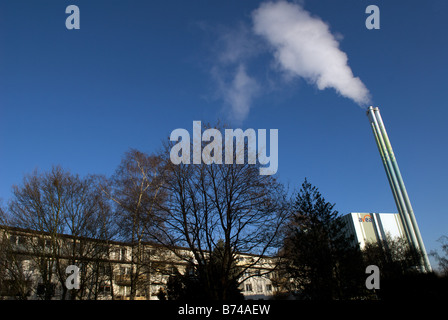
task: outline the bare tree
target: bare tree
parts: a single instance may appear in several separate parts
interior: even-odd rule
[[[20,300],[25,300],[31,295],[31,287],[33,272],[28,268],[27,261],[27,255],[20,248],[26,238],[19,236],[17,232],[12,228],[4,226],[0,232],[0,298],[4,296],[13,297]]]
[[[165,171],[165,188],[168,198],[161,209],[165,212],[164,219],[164,229],[157,233],[157,240],[169,248],[182,259],[194,265],[208,297],[212,299],[226,299],[228,290],[235,280],[242,281],[245,273],[249,268],[260,262],[264,255],[272,254],[277,247],[277,237],[278,231],[285,217],[286,205],[284,189],[274,176],[259,175],[259,164],[236,164],[236,155],[235,151],[233,164],[172,164],[169,157],[171,145],[167,144],[163,152]],[[213,273],[210,264],[210,255],[217,247],[220,242],[221,263],[219,272]],[[250,253],[255,254],[253,259],[244,265],[235,274],[233,264],[240,253]],[[178,246],[185,247],[190,250],[175,250]]]
[[[19,239],[16,232],[10,227],[8,227],[8,221],[5,210],[0,205],[0,299],[5,296],[14,296],[18,299],[26,299],[30,295],[31,287],[30,287],[32,275],[26,267],[25,258],[26,256],[21,251],[19,246],[21,245],[24,238]]]
[[[37,289],[37,294],[44,299],[51,299],[54,294],[57,261],[60,254],[60,235],[63,234],[64,228],[63,211],[65,196],[64,182],[67,178],[67,174],[59,167],[53,167],[51,171],[44,174],[41,174],[36,171],[29,175],[25,176],[21,187],[17,186],[13,186],[13,198],[9,207],[12,217],[12,222],[15,226],[35,231],[40,235],[28,242],[28,250],[40,275],[41,279]]]
[[[438,261],[441,275],[445,277],[448,277],[448,237],[446,236],[441,236],[437,241],[441,243],[441,247],[443,254],[444,252],[444,256],[440,256],[438,252],[436,250],[432,250],[430,254],[432,256]]]
[[[151,155],[147,155],[137,150],[129,150],[124,157],[116,172],[109,181],[107,185],[103,185],[103,191],[108,197],[114,201],[120,239],[130,244],[131,249],[129,265],[129,274],[123,278],[129,277],[129,282],[121,281],[125,284],[129,284],[130,288],[130,299],[134,299],[137,294],[143,294],[147,289],[150,279],[150,250],[145,250],[145,241],[149,240],[148,235],[161,229],[161,221],[157,210],[158,206],[156,204],[162,202],[164,198],[163,191],[161,187],[162,181],[160,158]]]
[[[110,277],[100,270],[109,269],[108,265],[110,250],[108,243],[114,236],[114,223],[109,200],[105,197],[97,183],[99,180],[91,176],[82,179],[74,175],[67,176],[66,187],[66,197],[64,203],[64,221],[65,233],[70,236],[61,242],[63,259],[58,259],[60,266],[56,269],[60,272],[59,279],[64,280],[66,277],[65,271],[68,265],[77,265],[80,269],[80,290],[71,290],[70,295],[70,299],[90,297],[97,298],[98,285],[106,279],[111,282]],[[65,296],[66,289],[63,285],[63,296]]]
[[[32,235],[26,245],[26,249],[41,277],[41,282],[37,289],[37,294],[44,299],[50,299],[54,296],[56,285],[55,281],[59,282],[61,290],[61,299],[67,299],[67,288],[64,283],[67,277],[66,271],[67,265],[76,265],[81,269],[80,290],[71,290],[69,298],[74,299],[83,297],[87,294],[88,280],[92,278],[95,270],[92,266],[93,261],[99,257],[99,250],[102,246],[96,239],[105,241],[110,234],[105,233],[105,224],[111,224],[110,210],[100,190],[91,177],[83,178],[69,173],[58,166],[54,166],[49,172],[40,173],[36,171],[24,178],[23,185],[13,187],[13,198],[9,206],[14,226],[30,230]]]
[[[89,279],[86,279],[86,287],[88,294],[87,299],[98,299],[100,293],[110,294],[113,301],[114,299],[114,264],[111,259],[113,250],[113,242],[116,238],[118,234],[118,228],[116,223],[111,201],[103,191],[102,185],[105,177],[97,176],[89,176],[88,179],[90,185],[91,191],[94,196],[94,202],[96,205],[96,212],[93,227],[90,236],[91,247],[90,256],[90,266],[91,270]],[[104,290],[109,287],[109,291]]]

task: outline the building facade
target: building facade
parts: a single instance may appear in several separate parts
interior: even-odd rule
[[[0,227],[0,299],[52,299],[71,298],[66,281],[71,274],[66,272],[68,266],[75,266],[79,271],[79,281],[82,285],[82,292],[77,294],[77,298],[105,300],[127,300],[132,298],[138,300],[158,300],[166,297],[168,279],[175,274],[184,274],[191,271],[194,261],[193,254],[184,247],[168,248],[149,243],[140,243],[138,246],[123,242],[78,238],[60,234],[51,234],[10,227]],[[246,299],[270,299],[274,294],[275,288],[271,282],[273,266],[272,258],[240,253],[236,258],[236,263],[241,273],[239,280],[239,288]]]
[[[376,243],[387,239],[387,235],[392,238],[405,237],[405,235],[402,222],[399,214],[393,213],[350,213],[340,218],[346,223],[346,230],[348,234],[353,236],[355,244],[359,244],[360,248],[363,249],[367,243],[371,242]]]

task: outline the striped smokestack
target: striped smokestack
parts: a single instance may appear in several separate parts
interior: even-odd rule
[[[388,179],[397,207],[400,216],[405,230],[406,237],[411,248],[415,248],[421,255],[422,261],[421,260],[422,268],[428,272],[432,271],[426,251],[414,214],[400,171],[396,160],[383,122],[378,108],[369,107],[367,113],[374,135],[383,163]]]

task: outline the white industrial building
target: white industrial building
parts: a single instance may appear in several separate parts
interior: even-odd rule
[[[400,215],[396,213],[350,213],[340,218],[346,223],[347,233],[354,236],[354,241],[363,249],[368,242],[378,242],[386,239],[386,235],[393,238],[400,237],[405,237],[405,233]]]

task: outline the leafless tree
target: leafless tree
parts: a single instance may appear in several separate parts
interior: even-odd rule
[[[4,226],[0,232],[0,299],[5,296],[14,297],[20,300],[26,300],[29,296],[31,292],[31,287],[33,272],[28,268],[26,256],[20,249],[20,247],[24,238],[19,238],[14,230]]]
[[[115,173],[103,187],[103,191],[115,204],[115,215],[118,224],[120,240],[124,241],[130,244],[131,251],[129,265],[129,274],[123,277],[129,280],[130,292],[130,299],[135,299],[137,294],[143,294],[148,288],[150,277],[151,251],[145,247],[145,241],[149,240],[148,234],[161,230],[162,221],[159,217],[156,204],[164,201],[164,193],[161,187],[162,181],[160,158],[135,150],[130,150],[125,155]],[[126,284],[127,280],[122,282]]]
[[[60,255],[60,235],[64,233],[63,214],[63,209],[65,197],[64,181],[67,179],[67,174],[59,167],[54,167],[51,171],[44,174],[41,174],[36,171],[29,175],[25,176],[21,188],[17,185],[13,186],[13,198],[10,204],[9,209],[12,215],[12,221],[15,226],[35,231],[40,234],[34,239],[30,239],[27,244],[27,249],[30,253],[41,277],[41,282],[37,288],[38,294],[44,299],[51,299],[54,294],[54,277],[57,277],[56,268],[57,260]]]
[[[240,281],[245,280],[244,275],[248,269],[260,262],[263,256],[273,254],[278,246],[277,235],[286,213],[286,205],[284,188],[274,176],[260,175],[258,164],[236,164],[236,153],[235,151],[233,164],[172,164],[169,157],[171,144],[167,144],[160,156],[164,158],[165,174],[164,187],[168,196],[161,209],[165,212],[164,219],[164,229],[157,233],[157,240],[187,262],[193,264],[199,276],[203,281],[208,296],[213,299],[227,299],[226,289],[236,278]],[[210,254],[217,246],[219,242],[222,247],[220,252],[223,256],[220,260],[224,262],[218,272],[220,279],[210,272]],[[238,273],[234,273],[234,262],[242,252],[256,254],[240,268]],[[183,250],[175,250],[176,246],[187,247],[192,254],[183,254]]]
[[[112,262],[113,242],[116,238],[118,234],[118,230],[114,215],[111,201],[103,191],[102,184],[105,178],[98,176],[89,176],[88,180],[95,205],[95,209],[96,213],[93,222],[92,229],[89,236],[89,240],[91,245],[89,257],[91,271],[89,279],[86,279],[87,299],[98,299],[100,293],[106,293],[111,295],[112,300],[114,300],[114,263]],[[110,291],[105,292],[105,287],[110,287]]]
[[[446,236],[441,236],[438,240],[441,244],[441,248],[444,255],[444,256],[439,255],[439,254],[436,250],[432,250],[430,253],[431,257],[432,256],[438,261],[441,275],[445,277],[448,277],[448,237]]]
[[[80,290],[71,290],[70,295],[70,299],[81,298],[87,298],[94,299],[98,297],[99,285],[106,280],[110,283],[112,279],[109,274],[103,271],[110,269],[110,247],[108,243],[114,236],[114,223],[109,201],[102,192],[95,177],[89,176],[83,179],[73,175],[67,177],[66,194],[66,198],[64,202],[64,224],[66,232],[70,237],[61,242],[64,258],[58,260],[61,265],[57,269],[59,272],[64,271],[59,276],[60,280],[66,278],[65,270],[68,265],[78,265],[80,268]]]
[[[27,299],[30,293],[31,274],[24,263],[25,257],[18,247],[24,239],[19,240],[12,228],[8,227],[8,220],[4,209],[0,205],[0,299],[5,296],[14,296],[18,299]]]
[[[10,204],[9,208],[14,226],[30,230],[32,235],[26,243],[26,249],[41,277],[41,282],[37,289],[39,295],[44,299],[51,299],[55,293],[55,281],[59,282],[61,290],[61,299],[72,298],[82,298],[87,294],[88,284],[95,269],[91,266],[99,257],[100,242],[91,240],[106,240],[109,235],[105,233],[105,224],[110,224],[111,219],[109,207],[103,197],[100,189],[95,184],[95,180],[89,177],[81,178],[64,170],[59,166],[54,166],[50,171],[42,173],[36,171],[25,177],[22,186],[13,186],[13,198]],[[66,271],[67,265],[77,265],[80,269],[80,290],[72,289],[69,296],[65,282],[67,276]]]

